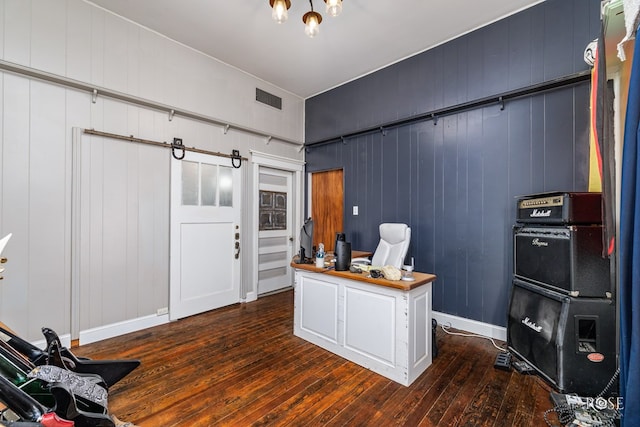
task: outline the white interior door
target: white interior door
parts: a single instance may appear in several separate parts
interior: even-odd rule
[[[170,318],[174,320],[238,302],[240,298],[240,224],[241,218],[240,199],[241,178],[240,169],[232,168],[230,159],[186,151],[183,161],[172,158],[171,191],[170,294]]]
[[[292,273],[290,265],[294,237],[293,228],[293,202],[292,189],[293,173],[289,171],[278,170],[261,166],[259,170],[259,201],[258,205],[259,213],[258,256],[258,294],[263,294],[292,286]]]

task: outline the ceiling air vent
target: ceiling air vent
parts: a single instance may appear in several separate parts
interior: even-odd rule
[[[260,102],[275,108],[282,110],[282,98],[275,95],[269,93],[258,88],[256,88],[256,101]]]

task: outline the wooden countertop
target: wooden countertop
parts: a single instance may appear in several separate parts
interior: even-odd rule
[[[318,272],[324,272],[328,271],[330,266],[333,265],[334,254],[332,252],[328,252],[325,258],[325,268],[321,268],[315,267],[315,264],[311,263],[306,263],[300,264],[297,262],[299,258],[299,255],[294,256],[290,264],[292,267],[302,269],[309,271]],[[362,251],[358,251],[354,250],[352,253],[352,258],[366,258],[372,255],[372,252]]]
[[[436,276],[428,273],[414,272],[413,275],[415,279],[414,281],[410,281],[398,280],[394,281],[381,278],[373,279],[375,278],[370,277],[368,272],[356,273],[352,273],[349,271],[336,271],[333,269],[327,269],[326,274],[343,278],[360,281],[368,283],[407,291],[431,282],[435,281]]]
[[[349,271],[337,271],[332,267],[319,268],[312,264],[298,264],[292,260],[291,266],[297,269],[339,277],[368,283],[408,291],[428,283],[435,281],[437,277],[433,274],[417,272],[413,273],[415,281],[408,281],[400,280],[394,281],[381,278],[374,279],[370,277],[368,272],[357,273],[353,273]],[[355,256],[356,251],[354,251],[354,258]]]

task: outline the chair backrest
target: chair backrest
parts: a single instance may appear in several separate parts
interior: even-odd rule
[[[411,229],[406,224],[394,223],[384,223],[379,225],[380,241],[375,251],[371,261],[371,266],[380,266],[391,265],[401,269],[409,247],[411,235]]]

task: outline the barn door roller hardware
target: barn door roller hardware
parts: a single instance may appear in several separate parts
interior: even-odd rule
[[[199,149],[194,147],[188,147],[184,145],[182,138],[174,138],[172,143],[162,142],[138,138],[131,136],[127,136],[88,129],[83,129],[83,133],[96,136],[144,144],[172,149],[172,156],[179,160],[183,159],[186,151],[228,158],[232,159],[232,167],[239,168],[243,160],[247,160],[247,158],[241,156],[239,150],[232,150],[232,154],[228,154]],[[181,151],[182,155],[176,154],[176,150]]]
[[[240,168],[242,163],[242,158],[239,151],[234,149],[233,151],[232,149],[231,160],[232,166],[235,168]],[[238,161],[237,165],[236,165],[235,161]]]
[[[172,156],[177,160],[181,160],[184,158],[185,154],[185,149],[181,138],[175,138],[174,137],[173,142],[171,145]],[[176,153],[176,149],[181,150],[181,155],[177,155]]]

